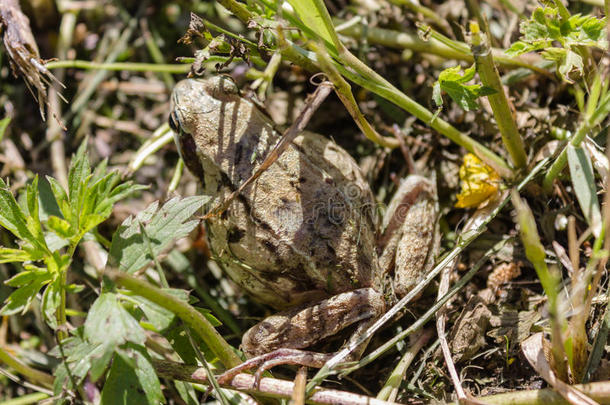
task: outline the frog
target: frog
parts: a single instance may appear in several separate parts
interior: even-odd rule
[[[221,214],[206,217],[206,229],[213,258],[222,266],[230,278],[254,300],[278,311],[250,328],[242,337],[241,349],[248,360],[239,370],[265,364],[267,368],[284,363],[321,367],[332,354],[312,352],[307,349],[347,329],[353,331],[349,342],[357,338],[391,306],[417,284],[433,265],[439,244],[437,196],[434,182],[420,174],[411,174],[401,181],[382,218],[370,185],[360,167],[350,154],[328,137],[305,130],[294,138],[275,162],[235,197]],[[243,96],[235,82],[226,75],[216,75],[206,79],[190,78],[176,83],[171,96],[169,121],[177,147],[186,166],[200,182],[203,194],[210,197],[209,207],[219,206],[254,174],[283,135],[271,119],[254,101]],[[362,344],[355,355],[360,356],[366,345]]]

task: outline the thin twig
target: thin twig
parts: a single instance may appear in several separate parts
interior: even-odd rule
[[[248,374],[239,374],[225,387],[234,389],[251,394],[280,398],[290,399],[294,390],[294,382],[271,378],[262,378],[258,388],[254,388],[255,382],[255,376]],[[343,391],[320,388],[315,390],[311,396],[305,400],[308,404],[358,405],[387,405],[392,403],[365,396]],[[165,378],[185,381],[197,383],[207,383],[206,371],[202,368],[197,366],[192,366],[174,362],[158,360],[153,360],[153,364],[159,376]]]

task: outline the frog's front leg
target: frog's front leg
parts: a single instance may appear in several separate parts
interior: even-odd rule
[[[217,377],[220,384],[228,382],[239,373],[246,370],[256,368],[258,378],[266,370],[281,364],[294,364],[320,368],[333,355],[300,350],[311,346],[351,325],[360,323],[353,335],[357,335],[385,312],[386,305],[383,295],[372,288],[363,288],[338,294],[309,306],[303,306],[268,317],[247,331],[242,338],[242,349],[249,360]]]

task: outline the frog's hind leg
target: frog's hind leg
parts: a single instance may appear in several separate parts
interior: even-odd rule
[[[362,288],[336,295],[312,305],[289,310],[267,318],[247,331],[242,340],[242,349],[249,360],[217,377],[220,383],[226,383],[242,371],[258,368],[257,374],[259,378],[263,371],[282,364],[293,364],[319,368],[334,355],[301,350],[315,344],[325,338],[334,335],[348,326],[359,323],[350,341],[360,336],[365,329],[385,312],[385,301],[383,295],[371,288]],[[366,347],[366,342],[357,348],[352,358],[359,358]]]
[[[438,212],[435,183],[419,175],[412,175],[403,181],[389,205],[384,219],[383,232],[379,247],[382,252],[380,259],[380,264],[383,274],[394,274],[394,293],[400,298],[407,294],[433,266],[440,244],[440,237],[437,218]]]

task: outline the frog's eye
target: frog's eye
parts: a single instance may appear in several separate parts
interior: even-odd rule
[[[237,85],[231,77],[225,76],[221,76],[220,79],[220,87],[223,93],[228,94],[238,94],[239,90]]]

